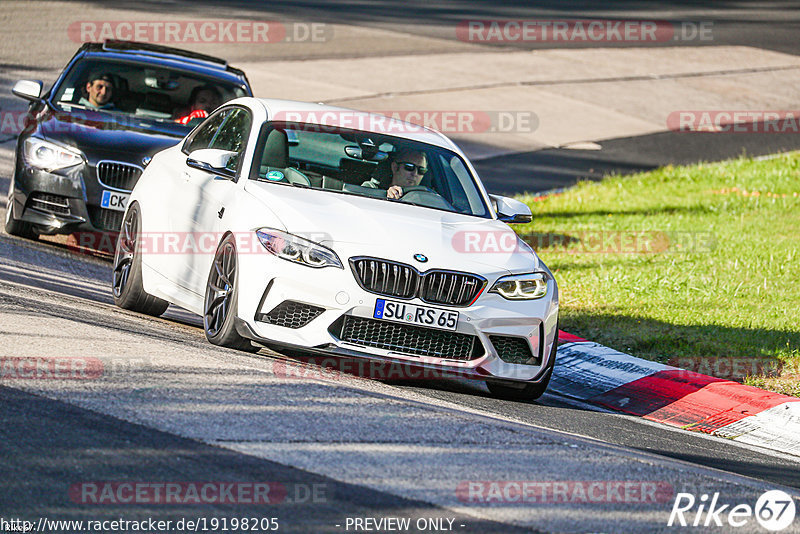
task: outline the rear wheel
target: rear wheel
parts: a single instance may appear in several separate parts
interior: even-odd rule
[[[141,227],[141,220],[138,205],[134,204],[129,208],[122,225],[117,242],[115,253],[112,287],[114,301],[117,306],[149,315],[159,316],[165,312],[169,304],[168,302],[146,293],[143,288],[142,279],[141,255],[139,239],[139,231]]]
[[[38,239],[38,234],[33,230],[33,226],[29,223],[15,219],[13,215],[13,193],[14,187],[12,178],[7,200],[4,229],[7,234],[29,239]]]
[[[557,351],[558,339],[558,328],[556,328],[556,333],[550,355],[548,366],[542,381],[537,383],[503,382],[495,382],[487,381],[486,384],[490,392],[496,397],[508,400],[535,400],[542,396],[546,390],[550,380],[553,370]]]
[[[235,327],[235,320],[238,308],[238,298],[237,294],[238,284],[238,272],[236,248],[234,237],[229,235],[220,243],[214,258],[208,279],[204,302],[204,328],[207,339],[213,344],[229,348],[251,352],[256,352],[260,348],[254,346],[250,341],[239,334]]]

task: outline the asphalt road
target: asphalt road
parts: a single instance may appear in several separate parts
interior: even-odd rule
[[[217,349],[205,341],[198,318],[174,308],[162,319],[153,319],[114,308],[107,289],[111,266],[103,260],[83,257],[55,247],[0,235],[0,310],[6,357],[76,357],[104,362],[104,374],[87,381],[5,379],[0,392],[3,436],[0,493],[3,517],[76,519],[134,518],[232,517],[250,510],[242,505],[133,506],[115,501],[102,507],[75,501],[71,487],[89,482],[128,481],[165,483],[172,481],[276,482],[301,493],[318,484],[327,492],[322,501],[281,502],[256,514],[279,518],[286,531],[336,532],[347,517],[387,516],[417,518],[448,517],[464,525],[463,532],[513,532],[508,524],[549,531],[636,529],[660,531],[670,506],[662,501],[651,506],[605,503],[598,510],[576,503],[497,511],[463,504],[453,497],[462,480],[654,480],[667,482],[674,491],[719,492],[727,498],[750,499],[768,487],[800,487],[796,459],[685,431],[671,429],[626,416],[600,412],[548,394],[533,404],[491,399],[479,383],[442,382],[386,383],[358,378],[330,370],[307,370],[297,377],[280,373],[287,358],[263,349],[257,356]],[[479,451],[485,451],[478,468],[462,464]],[[615,517],[627,507],[631,518]],[[423,459],[418,448],[436,456]]]
[[[767,3],[755,1],[720,1],[710,2],[666,1],[639,1],[625,0],[612,2],[576,1],[567,3],[556,0],[533,2],[518,0],[499,3],[488,0],[457,0],[444,3],[433,3],[422,0],[399,1],[383,0],[346,5],[312,0],[285,0],[266,3],[255,0],[229,0],[223,3],[210,0],[197,0],[189,5],[178,3],[189,10],[206,11],[223,9],[231,13],[242,12],[266,15],[278,20],[306,20],[394,29],[409,34],[455,40],[455,33],[450,29],[443,29],[467,20],[589,19],[634,20],[651,20],[671,22],[712,22],[714,42],[686,42],[686,46],[740,44],[795,54],[800,52],[796,37],[800,28],[800,1],[776,1]],[[547,43],[529,41],[501,45],[532,49],[595,46],[609,46],[609,43]],[[144,11],[156,14],[174,12],[176,6],[152,0],[144,0],[136,4]],[[126,2],[95,0],[94,4],[105,7],[128,6]],[[666,46],[685,43],[674,42],[645,44],[645,46]],[[354,55],[370,54],[369,49],[350,51]]]

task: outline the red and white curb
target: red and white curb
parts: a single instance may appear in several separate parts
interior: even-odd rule
[[[559,347],[554,370],[549,389],[562,395],[624,413],[639,416],[652,421],[732,439],[736,441],[800,456],[800,399],[763,390],[743,384],[637,358],[561,331],[560,340],[567,342]]]

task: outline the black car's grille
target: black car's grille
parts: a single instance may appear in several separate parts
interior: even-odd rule
[[[467,306],[480,294],[486,282],[483,278],[471,274],[440,270],[433,270],[421,273],[409,265],[375,258],[353,258],[351,262],[352,269],[361,287],[370,292],[382,295],[407,299],[417,297],[426,302],[454,306]]]
[[[467,361],[479,358],[483,354],[482,346],[475,336],[466,334],[358,317],[346,316],[341,327],[341,332],[338,337],[342,341],[365,347],[373,347],[410,355],[442,358]]]
[[[279,304],[268,313],[259,315],[256,319],[260,321],[284,327],[296,329],[304,326],[324,312],[324,308],[319,307],[294,301],[287,300]]]
[[[119,231],[121,227],[124,215],[124,212],[102,208],[94,206],[88,206],[88,211],[91,222],[94,227],[101,230],[112,231]]]
[[[47,193],[35,192],[30,195],[28,202],[28,206],[39,210],[61,215],[70,215],[70,209],[67,197]]]
[[[492,335],[488,337],[500,357],[505,362],[517,364],[527,364],[536,365],[541,363],[540,359],[532,354],[530,346],[526,338],[507,336]]]
[[[131,191],[142,173],[142,169],[134,165],[116,162],[102,161],[97,164],[97,175],[98,179],[102,185],[113,188],[127,191]]]

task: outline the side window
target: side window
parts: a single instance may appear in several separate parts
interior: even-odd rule
[[[444,173],[441,190],[439,191],[459,212],[485,216],[486,210],[477,189],[473,184],[471,176],[461,159],[455,156],[448,158],[440,154],[437,161]]]
[[[187,142],[183,150],[187,155],[196,150],[210,148],[213,142],[218,129],[225,119],[230,115],[232,110],[228,109],[218,113],[204,123]]]
[[[252,121],[249,112],[240,108],[231,111],[226,117],[223,123],[216,134],[212,139],[208,147],[218,149],[232,151],[238,154],[234,157],[230,158],[226,167],[231,171],[235,171],[243,154],[250,131]]]

